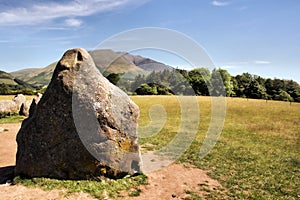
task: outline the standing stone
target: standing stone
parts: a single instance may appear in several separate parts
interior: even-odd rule
[[[141,172],[141,162],[140,153],[137,141],[137,121],[139,114],[139,109],[130,99],[125,93],[105,79],[97,69],[90,55],[84,49],[73,49],[67,51],[63,56],[57,65],[50,83],[48,87],[37,106],[31,117],[24,121],[17,137],[18,148],[17,152],[15,173],[18,175],[32,177],[47,177],[65,179],[85,179],[102,176],[113,178],[120,178],[126,175]]]
[[[14,114],[19,113],[20,109],[22,106],[22,104],[26,102],[26,97],[22,94],[18,94],[11,100],[6,100],[0,101],[0,115],[3,116],[10,115]]]
[[[30,106],[29,111],[29,117],[31,117],[35,111],[38,103],[39,103],[40,99],[41,99],[42,95],[41,93],[37,93],[34,97]]]
[[[19,112],[19,108],[17,104],[16,105],[15,101],[11,100],[2,100],[4,101],[0,101],[0,116],[5,117],[3,116],[10,115],[11,115]]]
[[[27,100],[23,103],[22,104],[19,111],[19,115],[28,117],[29,115],[29,109],[33,101],[34,100]]]
[[[15,96],[13,100],[16,104],[19,110],[21,108],[22,104],[26,102],[26,97],[22,94],[19,94],[15,95]]]

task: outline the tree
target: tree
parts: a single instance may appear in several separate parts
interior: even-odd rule
[[[214,69],[212,72],[211,78],[211,82],[213,89],[213,91],[214,95],[219,96],[232,96],[235,94],[233,90],[233,84],[231,80],[231,76],[227,70],[222,69],[218,68],[220,69]]]
[[[286,91],[282,90],[281,90],[278,92],[280,93],[274,96],[274,100],[289,101],[291,101],[289,102],[293,101],[293,99]]]
[[[11,93],[10,92],[10,91],[7,85],[5,84],[0,84],[0,94],[3,95]]]
[[[135,91],[139,86],[146,83],[145,76],[145,75],[138,74],[135,78],[135,79],[131,85],[131,91]]]
[[[267,99],[268,95],[266,92],[266,88],[262,85],[256,80],[252,80],[248,88],[247,89],[247,94],[249,98],[260,99]]]
[[[277,92],[278,91],[274,90],[273,81],[272,79],[268,78],[265,82],[264,86],[265,84],[266,91],[270,98],[272,99],[272,98]]]
[[[192,70],[188,73],[189,81],[196,95],[201,95],[208,96],[209,94],[209,92],[208,87],[211,75],[209,70],[206,68],[198,68],[193,70]]]
[[[298,83],[294,81],[290,80],[291,81],[285,81],[286,85],[286,92],[293,98],[295,102],[300,102],[300,87]]]
[[[158,93],[157,94],[157,89],[156,87],[152,87],[147,84],[143,84],[139,86],[135,91],[137,95],[157,95]]]
[[[120,78],[120,74],[115,73],[111,73],[106,77],[112,84],[117,85],[118,81],[119,83]]]
[[[235,78],[236,83],[234,85],[233,91],[235,92],[236,96],[241,97],[249,97],[248,94],[249,96],[248,90],[251,83],[253,79],[252,75],[248,73],[244,73],[241,75],[237,75]]]

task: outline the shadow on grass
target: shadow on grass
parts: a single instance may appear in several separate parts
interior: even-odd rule
[[[11,180],[11,181],[13,180],[15,176],[14,177],[14,172],[15,166],[6,166],[4,167],[0,167],[0,184],[4,184],[8,182],[7,181]]]

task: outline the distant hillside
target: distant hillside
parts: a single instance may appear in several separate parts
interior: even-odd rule
[[[93,59],[98,69],[103,73],[114,73],[123,74],[122,78],[131,80],[135,78],[138,74],[143,74],[147,75],[149,73],[148,72],[140,68],[126,59],[121,53],[118,53],[111,50],[97,50],[89,52]]]
[[[8,73],[4,72],[5,71],[0,71],[0,84],[5,84],[14,85],[18,85],[18,83],[14,81],[14,77]]]
[[[169,66],[151,59],[142,57],[143,56],[138,56],[127,53],[123,55],[125,59],[126,59],[133,64],[146,71],[153,72],[151,71],[156,71],[171,70],[174,68],[170,66]]]
[[[96,65],[100,72],[105,74],[114,73],[122,74],[122,78],[128,80],[133,80],[138,74],[147,75],[153,71],[171,70],[173,68],[162,63],[155,61],[151,59],[133,55],[126,53],[115,52],[111,50],[95,50],[89,52],[93,59]],[[44,68],[33,68],[25,69],[10,73],[11,75],[17,78],[37,87],[42,87],[48,85],[50,81],[57,62],[55,62]]]
[[[0,84],[2,85],[6,85],[8,89],[17,89],[32,88],[32,86],[30,84],[26,83],[23,81],[6,72],[2,71],[0,71]]]
[[[13,72],[10,74],[36,87],[42,87],[49,84],[50,81],[57,62],[55,62],[51,64],[44,68],[34,68],[24,69],[19,71]]]

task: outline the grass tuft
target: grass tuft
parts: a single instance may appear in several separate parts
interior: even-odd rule
[[[101,199],[108,197],[111,198],[115,198],[122,197],[120,191],[128,191],[133,188],[137,187],[139,185],[144,185],[148,184],[146,175],[140,175],[132,177],[115,180],[111,179],[105,181],[83,180],[61,180],[46,178],[41,178],[23,179],[18,176],[14,178],[14,184],[21,184],[28,187],[39,187],[45,190],[62,189],[66,189],[68,194],[79,192],[83,192],[87,193],[96,198]],[[141,191],[136,189],[134,192],[128,194],[134,195],[138,195]]]
[[[15,115],[7,116],[6,116],[2,118],[0,118],[0,124],[7,124],[20,123],[26,118],[25,116],[21,116],[17,114],[13,114]]]

